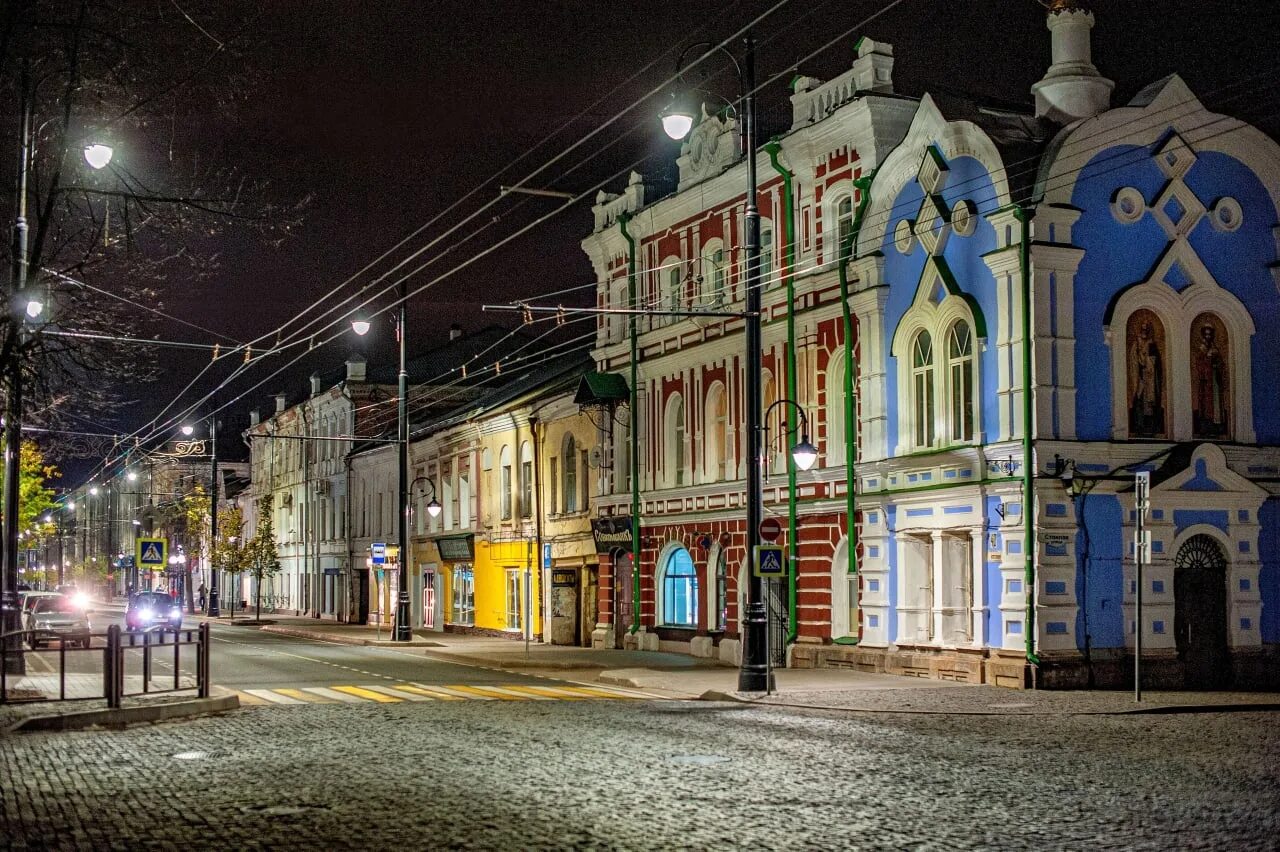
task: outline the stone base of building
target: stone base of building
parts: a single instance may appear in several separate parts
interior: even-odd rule
[[[1173,651],[1163,650],[1143,652],[1142,680],[1144,690],[1212,690],[1273,691],[1280,690],[1280,646],[1268,645],[1256,648],[1234,650],[1230,652],[1230,665],[1213,678],[1197,681],[1189,678],[1185,663]],[[1132,689],[1134,681],[1134,659],[1132,651],[1096,651],[1087,662],[1082,655],[1042,658],[1039,673],[1039,687],[1049,689]]]
[[[790,665],[796,668],[842,668],[865,672],[977,684],[988,684],[1017,689],[1035,688],[1032,668],[1022,653],[995,650],[941,649],[904,646],[886,648],[835,644],[796,644],[791,648]]]
[[[503,638],[515,641],[524,641],[524,633],[517,631],[512,631],[499,629],[478,627],[466,625],[446,624],[443,631],[445,633]],[[531,637],[531,641],[541,643],[543,639],[542,633],[536,633]]]

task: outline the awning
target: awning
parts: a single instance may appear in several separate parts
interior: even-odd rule
[[[592,371],[585,374],[581,380],[573,403],[584,406],[612,405],[630,400],[630,392],[626,379],[619,373],[605,373]]]

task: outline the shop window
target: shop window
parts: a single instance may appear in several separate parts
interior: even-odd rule
[[[661,601],[660,623],[667,626],[693,628],[697,627],[698,601],[698,579],[692,558],[685,548],[677,546],[670,551],[664,560],[659,585]]]

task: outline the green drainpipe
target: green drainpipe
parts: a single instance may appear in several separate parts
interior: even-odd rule
[[[783,278],[788,303],[786,377],[788,398],[794,401],[797,395],[797,381],[795,357],[794,282],[792,271],[794,267],[794,217],[791,173],[779,163],[778,156],[782,147],[775,139],[763,146],[773,168],[782,178],[784,189],[784,229],[785,237]],[[790,570],[788,574],[788,602],[789,624],[787,643],[794,643],[798,636],[797,613],[797,566],[798,556],[797,471],[793,460],[788,461],[788,542],[792,551]],[[787,436],[794,436],[797,428],[795,408],[787,405]]]
[[[849,236],[839,248],[838,274],[841,296],[844,339],[844,360],[843,385],[845,414],[846,466],[846,504],[849,543],[847,549],[848,571],[849,577],[856,577],[858,570],[857,556],[858,538],[856,519],[856,459],[859,422],[857,416],[854,387],[855,367],[853,356],[853,322],[849,305],[848,268],[870,201],[870,188],[877,170],[873,170],[870,174],[852,181],[861,198]],[[856,635],[849,637],[838,637],[837,644],[856,645],[860,638]],[[850,603],[856,605],[856,599]]]
[[[1026,660],[1034,666],[1041,662],[1035,652],[1035,602],[1036,592],[1034,518],[1033,512],[1034,496],[1033,434],[1032,429],[1033,415],[1032,394],[1031,283],[1029,265],[1030,216],[1024,207],[1016,207],[1013,212],[1020,224],[1020,239],[1019,260],[1021,277],[1023,357],[1023,500],[1024,540],[1023,547],[1025,559],[1024,590],[1027,598],[1025,646]]]
[[[633,599],[633,620],[630,632],[635,635],[641,625],[640,542],[640,519],[638,436],[639,421],[638,412],[638,353],[637,314],[638,303],[637,298],[635,240],[626,229],[631,216],[624,211],[617,219],[621,234],[628,244],[628,304],[632,312],[629,316],[630,364],[630,418],[629,451],[631,490],[631,516]]]

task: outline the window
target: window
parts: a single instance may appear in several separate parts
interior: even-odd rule
[[[778,285],[782,280],[781,275],[775,276],[773,271],[774,261],[774,238],[771,222],[762,219],[760,223],[760,239],[759,270],[760,280],[763,288],[768,289]]]
[[[462,528],[469,528],[471,524],[471,496],[469,465],[469,460],[459,469],[458,490],[459,509],[458,514],[458,525]]]
[[[506,571],[506,629],[513,631],[523,631],[520,569],[508,567]]]
[[[685,445],[684,406],[680,394],[675,394],[668,400],[664,431],[666,440],[664,459],[663,481],[667,487],[679,487],[685,484],[685,466],[686,462]]]
[[[475,617],[474,580],[473,565],[455,565],[452,571],[452,617],[453,623],[463,625],[473,625]]]
[[[846,462],[847,439],[846,424],[845,354],[842,348],[832,353],[826,372],[825,399],[826,419],[825,444],[825,456],[828,466],[843,466]]]
[[[724,386],[718,382],[709,390],[706,408],[706,415],[703,470],[707,481],[724,481],[728,479],[728,452],[730,444],[727,395]]]
[[[563,465],[563,489],[564,513],[573,513],[578,511],[578,456],[574,437],[570,434],[564,438]]]
[[[951,441],[956,442],[968,442],[974,439],[974,420],[973,379],[974,363],[971,330],[965,321],[958,321],[952,325],[948,335],[948,355]]]
[[[836,215],[836,226],[835,230],[836,244],[832,249],[831,260],[841,259],[841,255],[851,238],[853,230],[853,195],[846,195],[838,201],[835,207]]]
[[[589,454],[587,450],[581,448],[579,461],[581,474],[580,478],[580,483],[581,493],[579,505],[581,511],[587,511],[590,506],[590,482],[591,478],[589,474],[590,467],[589,462]]]
[[[521,446],[520,489],[520,514],[522,518],[527,519],[532,517],[533,509],[533,457],[530,443],[526,441]]]
[[[442,523],[445,530],[453,527],[455,515],[455,496],[450,466],[443,466],[440,472],[440,484],[442,490],[440,500],[442,507]]]
[[[714,574],[714,587],[715,599],[713,612],[709,614],[710,629],[721,632],[727,628],[727,606],[728,602],[727,581],[728,574],[727,559],[725,552],[722,548],[717,547],[713,558]]]
[[[557,514],[559,510],[558,505],[559,480],[558,473],[558,458],[550,458],[549,495],[549,514]]]
[[[911,347],[912,369],[912,412],[914,428],[914,442],[917,447],[928,447],[934,445],[935,431],[935,410],[932,339],[927,331],[920,331],[915,338]]]
[[[502,446],[500,453],[500,479],[501,520],[508,520],[512,519],[512,492],[513,486],[511,449],[507,446]]]
[[[686,549],[676,546],[669,552],[664,563],[660,583],[662,609],[659,623],[669,626],[692,628],[697,627],[698,597],[698,581],[692,558]]]
[[[787,444],[786,435],[786,411],[780,407],[774,409],[771,423],[764,424],[770,429],[768,445],[762,448],[762,453],[765,459],[771,459],[768,472],[775,473],[785,472],[787,452],[785,448]],[[762,413],[767,412],[778,398],[777,386],[771,373],[765,372],[762,377]]]
[[[630,453],[631,449],[630,440],[630,424],[615,424],[614,428],[614,493],[626,493],[630,488]]]
[[[712,240],[704,247],[698,281],[698,308],[706,308],[723,304],[727,295],[727,273],[724,249],[718,240]]]
[[[666,305],[668,311],[681,311],[683,300],[683,273],[680,261],[673,258],[666,262],[669,266],[667,273],[668,283]],[[673,316],[667,320],[673,322],[680,318]]]

